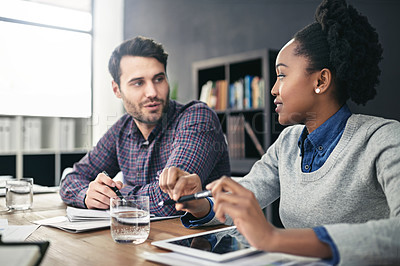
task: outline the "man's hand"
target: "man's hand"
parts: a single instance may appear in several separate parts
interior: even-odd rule
[[[110,198],[116,196],[115,192],[109,187],[116,187],[120,190],[123,186],[122,182],[119,181],[115,182],[109,177],[103,173],[99,173],[95,180],[90,183],[88,189],[86,193],[85,202],[87,208],[92,209],[108,209],[110,204]]]
[[[202,190],[202,186],[200,178],[197,174],[190,174],[176,167],[172,167],[168,168],[165,168],[160,175],[159,181],[159,185],[162,191],[168,194],[170,198],[176,201],[182,196],[187,195],[193,194]],[[207,199],[201,199],[180,203],[176,203],[175,206],[176,210],[186,211],[191,213],[194,216],[199,218],[203,217],[208,214],[210,209],[210,205]]]

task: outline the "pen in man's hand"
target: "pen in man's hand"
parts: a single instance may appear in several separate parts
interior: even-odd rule
[[[117,187],[113,187],[107,186],[110,187],[112,189],[121,200],[125,200],[123,196]],[[102,173],[109,177],[108,173],[105,171],[102,172]]]
[[[200,199],[212,196],[212,194],[210,190],[206,190],[204,191],[198,192],[190,195],[186,195],[181,197],[176,201],[169,199],[165,201],[162,201],[158,203],[159,206],[172,205],[176,203],[179,203],[193,200]]]

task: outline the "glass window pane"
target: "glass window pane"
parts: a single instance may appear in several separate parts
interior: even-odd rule
[[[0,21],[0,31],[2,36],[6,36],[0,43],[0,114],[17,115],[52,116],[69,117],[90,117],[91,111],[91,35],[87,33],[74,32]]]
[[[8,18],[30,22],[62,27],[72,29],[84,31],[91,31],[92,27],[92,17],[90,12],[86,12],[43,4],[16,0],[0,0],[0,17]]]

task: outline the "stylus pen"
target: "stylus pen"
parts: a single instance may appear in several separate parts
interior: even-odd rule
[[[169,199],[164,202],[164,201],[159,202],[158,204],[159,206],[172,205],[176,203],[179,203],[188,201],[193,200],[200,199],[212,196],[212,194],[210,190],[206,190],[204,191],[198,192],[190,195],[186,195],[181,197],[176,201]]]
[[[121,200],[125,200],[123,196],[117,187],[111,187],[109,186],[116,194]],[[109,177],[108,173],[105,171],[102,172],[102,173]]]

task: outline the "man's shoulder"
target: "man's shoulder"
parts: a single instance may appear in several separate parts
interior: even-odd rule
[[[177,120],[181,123],[187,123],[191,124],[206,123],[215,122],[219,120],[214,110],[209,107],[203,102],[195,100],[185,104],[178,104],[178,102],[176,106]]]
[[[124,113],[109,129],[109,131],[115,132],[119,132],[119,131],[123,130],[128,127],[129,129],[133,120],[132,116],[128,115],[130,114]]]
[[[176,102],[176,109],[178,113],[197,112],[203,112],[210,113],[208,112],[214,113],[214,111],[205,103],[201,101],[195,100],[193,100],[185,104],[180,103]]]

